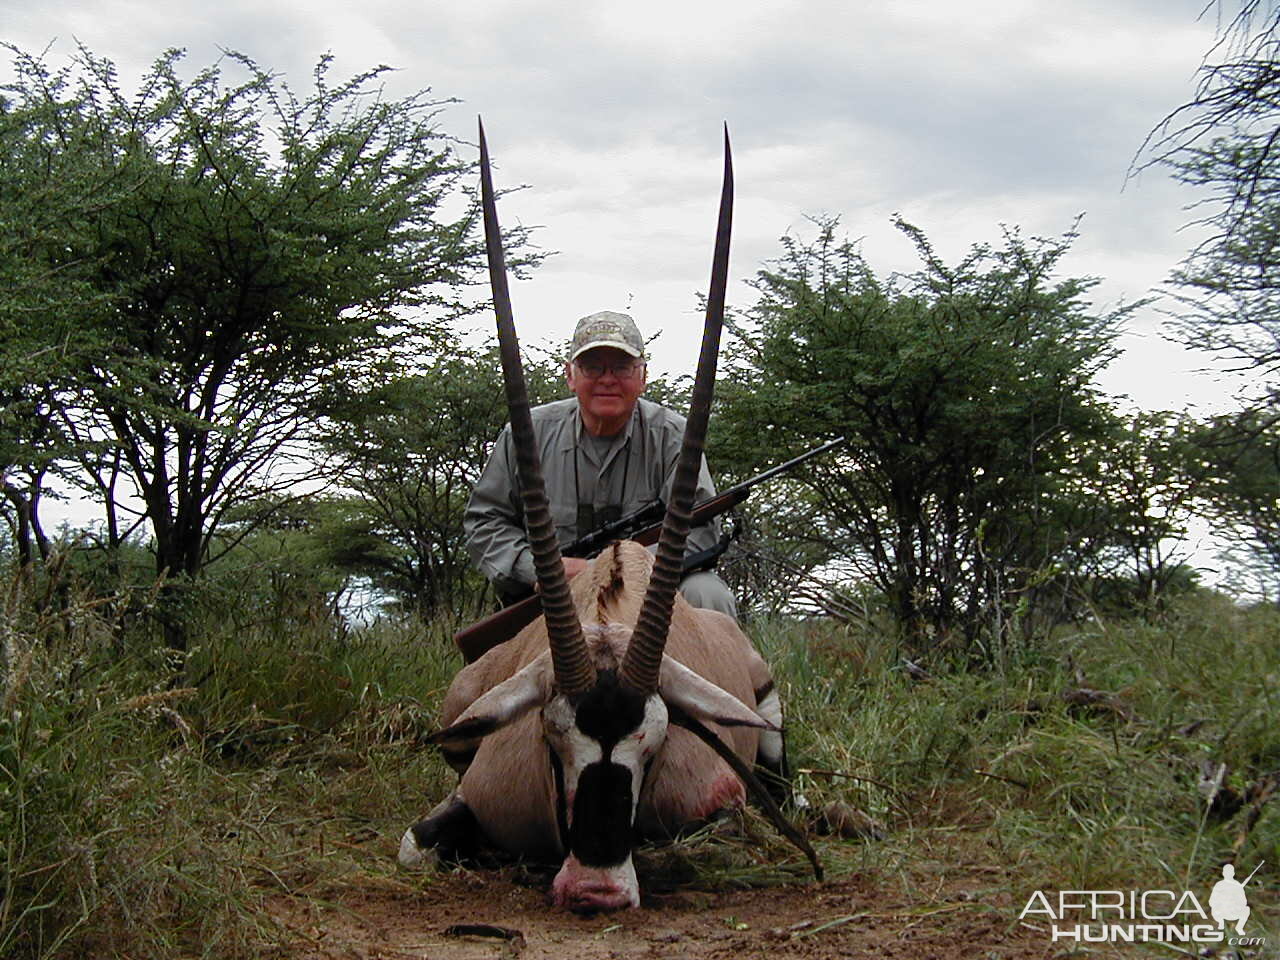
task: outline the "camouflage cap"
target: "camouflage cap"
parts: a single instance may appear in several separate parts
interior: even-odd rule
[[[631,317],[625,314],[611,311],[601,311],[582,318],[577,323],[571,343],[569,360],[573,361],[586,351],[598,347],[610,347],[618,349],[633,357],[642,358],[644,354],[643,338]]]

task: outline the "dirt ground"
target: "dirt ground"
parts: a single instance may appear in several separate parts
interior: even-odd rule
[[[730,958],[734,960],[847,957],[1010,960],[1061,955],[1044,934],[1016,922],[1017,909],[1006,894],[966,894],[990,886],[991,877],[949,877],[945,887],[911,901],[877,890],[868,879],[858,876],[745,891],[712,893],[687,889],[645,894],[640,909],[582,917],[549,906],[549,878],[519,878],[504,870],[444,872],[420,889],[351,888],[325,905],[279,900],[271,910],[297,936],[284,955],[290,960],[465,960],[567,958]]]

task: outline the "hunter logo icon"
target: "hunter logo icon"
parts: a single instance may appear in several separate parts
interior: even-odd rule
[[[1242,882],[1235,879],[1235,866],[1229,862],[1221,868],[1222,879],[1212,886],[1206,907],[1191,890],[1157,889],[1103,890],[1078,889],[1057,891],[1056,898],[1041,890],[1034,891],[1017,919],[1047,924],[1051,941],[1073,940],[1077,943],[1135,943],[1158,942],[1166,944],[1223,943],[1232,946],[1262,946],[1267,938],[1245,936],[1245,925],[1251,914],[1244,889],[1265,862],[1260,862]]]
[[[1235,866],[1229,863],[1222,866],[1222,879],[1214,885],[1208,900],[1211,916],[1221,930],[1227,922],[1235,922],[1237,934],[1243,935],[1245,922],[1251,914],[1244,888],[1263,863],[1258,864],[1243,883],[1235,880]]]

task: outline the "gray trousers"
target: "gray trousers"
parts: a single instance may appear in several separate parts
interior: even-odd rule
[[[692,573],[685,577],[680,584],[679,591],[688,603],[697,608],[716,610],[737,620],[737,608],[736,599],[726,583],[715,573],[709,570]]]

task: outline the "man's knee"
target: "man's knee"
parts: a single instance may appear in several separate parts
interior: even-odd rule
[[[698,608],[715,610],[737,619],[737,608],[736,599],[724,581],[711,571],[703,571],[691,574],[683,579],[679,588],[686,601]]]

